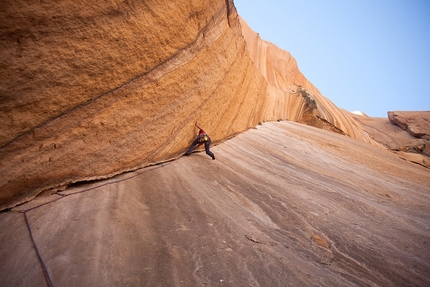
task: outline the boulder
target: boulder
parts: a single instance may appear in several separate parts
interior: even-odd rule
[[[359,122],[366,132],[376,141],[387,148],[397,153],[400,158],[422,165],[426,167],[430,167],[430,141],[428,137],[430,131],[428,127],[430,112],[388,112],[388,118],[373,118],[365,116],[359,116],[351,114],[355,120]]]
[[[0,212],[0,263],[1,269],[0,286],[428,286],[430,254],[429,244],[430,229],[426,227],[430,213],[430,183],[428,169],[399,159],[394,153],[339,134],[289,121],[281,121],[259,125],[212,148],[218,159],[213,161],[203,152],[166,163],[119,175],[106,180],[74,185],[57,194],[41,196],[8,212]],[[46,278],[32,243],[37,244],[37,249],[46,267]],[[53,284],[46,284],[48,275]]]
[[[406,111],[388,111],[388,117],[391,122],[404,130],[408,132],[415,137],[420,138],[430,139],[430,111],[418,111],[414,112]]]

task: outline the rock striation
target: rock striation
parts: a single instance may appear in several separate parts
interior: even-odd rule
[[[408,141],[422,141],[389,121],[356,116],[338,108],[320,93],[303,75],[290,54],[263,40],[238,16],[232,1],[132,1],[102,2],[82,0],[48,3],[23,0],[4,0],[0,6],[0,136],[0,210],[11,209],[0,214],[0,286],[219,286],[311,286],[425,286],[430,280],[429,228],[430,184],[428,169],[403,160],[380,145],[393,149]],[[195,137],[195,121],[205,128],[217,145],[213,148],[218,160],[212,161],[203,153],[179,158]],[[80,181],[109,178],[87,183]]]
[[[251,30],[249,26],[241,19],[242,32],[247,43],[247,49],[253,62],[260,72],[265,78],[268,84],[268,95],[276,101],[271,101],[271,105],[267,112],[275,112],[280,109],[279,113],[282,118],[329,130],[355,138],[368,143],[375,144],[375,143],[355,120],[351,118],[348,112],[343,111],[333,104],[330,100],[323,96],[313,84],[306,79],[299,69],[296,61],[289,52],[282,50],[272,43],[265,41],[260,38],[259,34]]]
[[[404,159],[415,162],[430,168],[430,111],[417,111],[413,112],[399,111],[389,111],[388,116],[390,122],[407,132],[414,138],[411,142],[401,145],[396,149],[400,151],[399,156]]]
[[[430,140],[430,111],[418,111],[414,112],[396,111],[391,111],[387,113],[390,121],[391,122],[406,131],[414,137],[419,138]]]
[[[127,0],[113,3],[95,3],[91,1],[63,1],[55,4],[22,0],[15,1],[7,0],[2,3],[0,11],[0,55],[3,60],[0,64],[0,154],[0,210],[27,201],[42,192],[53,192],[75,182],[105,178],[128,171],[177,158],[185,151],[195,135],[194,122],[198,120],[216,144],[261,122],[286,119],[334,131],[378,146],[351,116],[339,109],[319,92],[300,72],[294,59],[290,54],[261,39],[238,15],[232,0],[222,1],[180,0],[173,3],[161,3],[152,0],[141,3]]]
[[[32,201],[13,208],[13,212],[0,212],[0,286],[259,286],[427,286],[430,279],[430,229],[428,225],[430,214],[430,175],[427,168],[399,159],[394,153],[336,133],[288,121],[261,124],[213,147],[218,160],[212,161],[205,153],[197,153],[177,160],[119,175],[106,180],[72,186],[64,191],[39,197]],[[52,285],[47,285],[23,217],[25,213]]]
[[[246,56],[246,49],[232,1],[176,1],[171,3],[122,1],[117,3],[96,3],[92,1],[67,1],[53,4],[24,1],[3,1],[0,17],[2,46],[0,76],[1,95],[0,114],[2,127],[0,137],[0,209],[28,200],[43,191],[57,189],[72,182],[104,178],[129,170],[174,158],[182,153],[194,136],[193,124],[197,119],[210,132],[213,139],[218,141],[255,125],[262,119],[260,108],[266,101],[263,93],[266,83]]]
[[[394,112],[388,112],[388,118],[373,118],[366,116],[362,116],[352,115],[357,122],[359,122],[369,135],[376,141],[387,148],[395,152],[401,158],[430,168],[430,112],[406,112],[396,111]]]

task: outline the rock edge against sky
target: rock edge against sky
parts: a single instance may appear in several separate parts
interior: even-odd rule
[[[318,91],[299,70],[296,62],[290,54],[263,40],[240,19],[232,1],[183,1],[171,3],[148,1],[144,4],[126,1],[114,4],[85,1],[65,1],[47,4],[21,0],[4,2],[0,11],[2,58],[0,73],[1,96],[0,111],[0,162],[0,210],[29,200],[42,192],[54,192],[74,182],[107,178],[117,174],[177,158],[183,153],[194,137],[194,124],[196,120],[210,132],[215,144],[265,121],[290,120],[337,132],[374,145],[379,145],[349,113],[339,109]]]

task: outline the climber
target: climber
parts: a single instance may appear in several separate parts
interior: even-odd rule
[[[207,154],[213,159],[211,160],[215,160],[215,158],[214,154],[210,151],[211,139],[205,132],[204,130],[197,125],[197,121],[195,124],[195,125],[199,130],[199,134],[198,136],[191,145],[185,154],[186,155],[190,155],[193,151],[195,147],[204,143],[205,147],[206,154]]]

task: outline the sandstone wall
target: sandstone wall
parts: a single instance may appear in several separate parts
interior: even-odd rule
[[[286,98],[287,105],[282,106],[282,112],[286,119],[338,132],[372,144],[377,145],[354,119],[348,113],[341,110],[328,99],[322,95],[316,87],[310,82],[306,78],[300,71],[296,61],[289,52],[281,49],[272,43],[262,40],[256,32],[252,31],[243,19],[240,19],[243,33],[247,43],[247,49],[252,60],[261,73],[266,79],[269,85],[269,93],[276,98]]]
[[[336,129],[353,137],[367,140],[357,127],[311,85],[299,71],[293,58],[286,52],[258,39],[255,45],[249,41],[250,30],[241,24],[232,0],[222,1],[181,0],[177,1],[130,1],[104,2],[77,0],[46,3],[23,0],[5,0],[0,6],[0,58],[0,152],[0,210],[28,200],[43,191],[53,191],[73,182],[104,178],[123,172],[174,158],[182,154],[195,136],[194,124],[197,119],[216,143],[254,126],[261,121],[288,119]],[[267,44],[266,58],[261,57],[261,48]],[[302,93],[310,93],[311,99],[304,97]],[[311,107],[313,98],[319,107]]]
[[[158,1],[107,3],[99,4],[93,1],[67,1],[46,5],[29,1],[5,1],[1,9],[1,58],[6,60],[1,63],[1,135],[0,172],[1,176],[0,199],[2,208],[27,200],[42,191],[55,188],[75,181],[101,178],[175,157],[183,153],[195,134],[193,124],[198,119],[216,141],[256,125],[261,118],[260,107],[264,105],[267,84],[262,76],[258,74],[246,54],[245,44],[232,2],[218,1],[187,1],[164,3]]]

